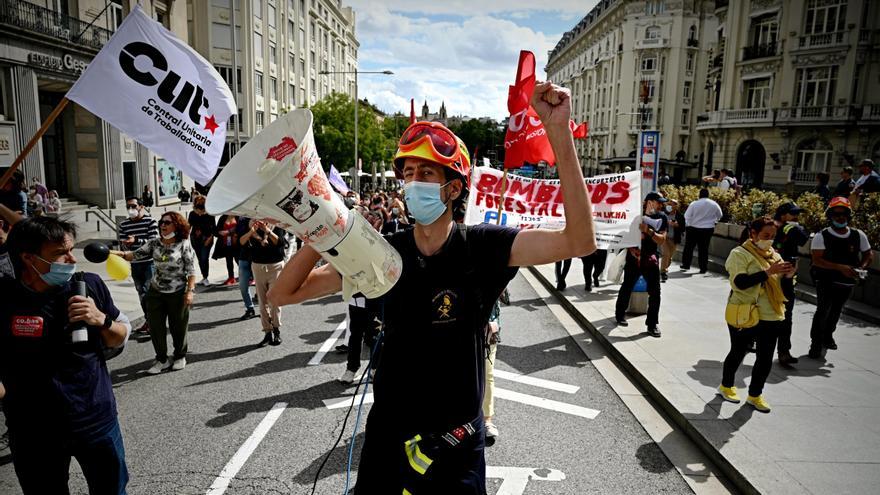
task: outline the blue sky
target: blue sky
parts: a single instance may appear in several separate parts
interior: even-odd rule
[[[360,43],[359,70],[393,70],[395,75],[362,75],[359,79],[359,96],[367,98],[385,112],[409,112],[409,98],[415,98],[417,115],[426,99],[432,112],[436,112],[443,100],[450,115],[489,116],[499,120],[506,117],[507,88],[515,76],[519,50],[525,49],[535,52],[539,78],[543,77],[548,52],[566,31],[572,28],[598,0],[561,0],[535,7],[540,2],[520,0],[495,1],[469,0],[448,0],[441,2],[415,2],[404,0],[350,0],[342,3],[353,6],[357,14],[356,34]]]

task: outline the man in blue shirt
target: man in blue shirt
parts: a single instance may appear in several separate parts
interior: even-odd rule
[[[70,458],[75,457],[80,464],[91,494],[124,494],[128,476],[112,387],[106,364],[107,356],[123,347],[131,329],[129,319],[115,307],[107,287],[96,274],[76,272],[76,259],[73,255],[75,228],[73,224],[50,217],[38,217],[19,221],[8,235],[7,244],[16,272],[16,279],[0,279],[0,291],[5,295],[0,308],[0,378],[6,389],[4,408],[13,463],[24,495],[67,493]],[[79,280],[85,282],[87,297],[75,294]],[[85,332],[77,332],[79,338],[74,338],[74,330],[85,326]]]

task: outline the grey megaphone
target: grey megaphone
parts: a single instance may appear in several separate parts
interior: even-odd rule
[[[212,214],[230,213],[257,219],[268,219],[295,235],[313,248],[343,276],[343,289],[345,300],[358,291],[370,298],[378,297],[389,291],[400,277],[402,266],[401,256],[360,214],[347,208],[341,198],[333,192],[320,163],[312,130],[313,116],[309,109],[299,109],[281,116],[252,139],[238,152],[214,181],[206,200],[206,210]]]

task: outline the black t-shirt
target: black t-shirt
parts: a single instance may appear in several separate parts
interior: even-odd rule
[[[67,316],[67,301],[71,295],[71,282],[51,292],[39,293],[30,290],[14,279],[0,279],[0,293],[5,294],[0,309],[0,377],[7,391],[4,401],[4,410],[8,425],[21,431],[37,428],[46,433],[56,432],[86,435],[101,428],[116,417],[116,406],[109,374],[105,362],[99,328],[88,327],[89,342],[72,345]],[[108,289],[96,274],[84,273],[89,295],[99,310],[116,320],[120,312],[115,306]]]
[[[236,230],[237,238],[240,239],[250,231],[250,218],[239,216],[237,219]],[[251,261],[251,251],[249,241],[242,244],[239,241],[240,247],[239,256],[239,260]]]
[[[188,221],[191,227],[191,233],[190,237],[200,242],[204,243],[207,238],[213,238],[216,228],[216,221],[215,217],[207,214],[199,215],[194,212],[189,212]]]
[[[467,227],[464,235],[457,225],[438,254],[423,257],[416,247],[413,229],[401,231],[389,237],[389,241],[401,255],[403,262],[402,276],[392,290],[384,296],[384,319],[386,327],[382,354],[376,376],[375,403],[371,412],[371,424],[396,436],[395,441],[415,434],[444,432],[480,417],[485,375],[485,328],[494,302],[517,272],[517,267],[508,267],[511,247],[519,230],[493,225],[482,224]]]
[[[665,233],[668,229],[668,221],[667,216],[661,213],[655,213],[645,216],[651,220],[648,225],[658,233]],[[652,236],[642,234],[641,253],[642,257],[648,257],[652,255],[656,255],[659,251],[659,247]]]
[[[774,242],[774,248],[784,260],[789,261],[796,259],[799,255],[799,247],[804,245],[809,239],[809,235],[804,228],[797,224],[789,223],[778,229]]]
[[[271,241],[264,246],[252,236],[247,242],[251,263],[268,264],[272,264],[279,263],[283,261],[288,244],[284,230],[276,227],[272,230],[279,238],[277,244],[272,244]],[[264,238],[268,235],[261,231],[257,233]]]

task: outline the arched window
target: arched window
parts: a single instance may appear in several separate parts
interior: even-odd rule
[[[659,39],[660,37],[660,28],[657,26],[651,26],[646,29],[645,34],[645,39]]]
[[[695,40],[696,38],[696,26],[692,25],[689,29],[688,39],[691,40]]]

